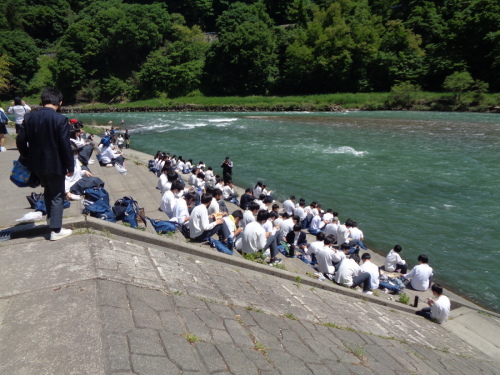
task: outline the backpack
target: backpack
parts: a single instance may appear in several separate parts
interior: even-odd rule
[[[82,212],[84,214],[88,214],[93,217],[94,217],[111,222],[116,222],[115,216],[109,205],[109,193],[101,186],[99,186],[84,190],[85,199],[83,203],[84,203],[85,207]]]
[[[155,230],[158,234],[165,234],[171,232],[175,232],[176,230],[176,223],[174,223],[169,221],[165,221],[155,220],[150,218],[146,218],[151,222],[151,224]]]
[[[99,200],[86,206],[82,212],[84,214],[88,214],[93,217],[111,222],[116,222],[116,218],[109,205],[105,204],[103,200]]]
[[[0,112],[0,125],[7,125],[9,121],[9,120],[4,111],[2,109]]]
[[[106,204],[109,206],[109,195],[107,191],[101,186],[97,186],[84,190],[85,200],[89,201],[91,203],[101,200]]]
[[[146,221],[144,217],[140,215],[139,206],[137,202],[131,196],[126,196],[117,200],[113,207],[113,211],[116,217],[116,220],[122,220],[122,222],[127,223],[133,228],[137,228],[138,224],[137,217],[140,217],[146,226]]]

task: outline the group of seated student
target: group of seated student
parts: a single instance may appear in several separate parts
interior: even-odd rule
[[[86,137],[83,131],[83,123],[72,118],[69,122],[70,131],[69,131],[71,147],[74,158],[74,172],[72,176],[65,176],[65,187],[66,199],[71,200],[80,200],[86,189],[98,186],[103,186],[104,182],[100,179],[93,176],[88,166],[95,162],[91,158],[94,148],[94,144],[90,138]]]
[[[385,265],[380,268],[372,262],[370,253],[366,252],[359,256],[360,249],[365,249],[363,233],[351,218],[340,224],[338,212],[328,209],[325,213],[316,201],[308,205],[301,198],[297,204],[293,195],[283,203],[283,213],[260,182],[252,189],[246,189],[244,194],[238,200],[230,180],[225,184],[218,175],[214,175],[211,166],[206,169],[202,162],[191,169],[187,185],[179,175],[185,172],[186,165],[181,156],[177,159],[165,153],[158,153],[155,166],[161,172],[158,181],[158,189],[163,193],[160,208],[173,221],[182,227],[182,232],[194,242],[209,242],[212,236],[217,235],[222,244],[230,250],[229,255],[234,250],[245,253],[269,252],[269,265],[281,264],[282,259],[278,258],[280,246],[284,244],[288,247],[286,257],[294,257],[298,254],[327,278],[341,285],[353,288],[362,287],[362,291],[367,294],[373,294],[372,290],[379,288],[380,269],[384,269],[389,272],[400,271],[403,279],[409,279],[408,286],[416,290],[424,291],[430,287],[432,279],[432,268],[428,266],[428,258],[422,254],[418,258],[420,264],[407,273],[409,267],[399,254],[403,248],[397,244],[387,255]],[[306,234],[303,230],[308,228],[310,234],[315,234],[317,240],[308,244]],[[228,201],[239,205],[240,209],[234,210],[231,215],[226,205]]]

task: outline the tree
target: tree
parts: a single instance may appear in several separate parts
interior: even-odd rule
[[[101,94],[107,97],[115,92],[110,87],[124,87],[120,84],[114,85],[119,81],[126,82],[133,72],[139,69],[146,56],[164,44],[172,31],[170,17],[164,4],[155,3],[150,5],[124,4],[119,0],[113,0],[106,2],[94,2],[83,10],[76,18],[74,23],[70,25],[61,39],[59,48],[54,66],[54,76],[57,86],[65,89],[65,97],[73,101],[77,91],[88,84],[92,79],[102,83]]]
[[[420,48],[421,40],[420,35],[415,35],[411,30],[407,29],[401,21],[388,21],[381,39],[376,65],[372,71],[372,79],[376,90],[386,90],[396,83],[405,82],[417,83],[422,80],[426,72],[426,66],[424,60],[425,52]]]
[[[0,56],[0,94],[2,94],[8,91],[10,86],[11,73],[10,70],[11,64],[7,55],[4,54]]]
[[[457,104],[460,104],[461,96],[464,92],[469,91],[474,83],[474,79],[472,77],[469,72],[463,71],[465,72],[456,72],[446,77],[444,81],[443,88],[454,93],[454,99]]]
[[[179,25],[173,26],[174,34],[178,40],[150,53],[150,54],[138,73],[139,87],[145,96],[155,96],[161,93],[167,93],[169,97],[176,97],[185,95],[199,88],[205,60],[205,54],[208,48],[208,44],[205,40],[200,28],[196,26],[191,29],[185,26]]]
[[[39,56],[39,50],[34,41],[29,35],[22,31],[18,30],[6,31],[0,32],[0,54],[4,54],[8,56],[11,64],[11,71],[12,75],[10,89],[11,94],[25,95],[27,92],[28,83],[38,69],[38,64],[37,59]]]
[[[204,72],[203,89],[207,94],[226,95],[241,95],[264,94],[269,90],[277,74],[276,38],[271,27],[272,21],[265,11],[263,5],[259,3],[252,5],[236,3],[230,6],[228,11],[224,12],[217,21],[217,26],[220,31],[219,36],[219,41],[213,44],[208,53]]]

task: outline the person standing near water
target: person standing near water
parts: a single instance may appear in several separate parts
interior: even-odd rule
[[[223,162],[221,166],[221,167],[223,170],[223,179],[225,184],[229,183],[227,182],[231,180],[232,180],[232,174],[233,162],[231,161],[229,156],[227,156]]]
[[[124,136],[125,142],[125,148],[128,149],[129,149],[130,143],[130,136],[128,132],[128,128],[127,130],[126,128]],[[122,124],[123,126],[123,123]]]

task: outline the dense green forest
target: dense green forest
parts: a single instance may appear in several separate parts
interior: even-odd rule
[[[249,95],[299,95],[341,92],[378,92],[391,90],[405,94],[418,90],[455,92],[457,101],[463,92],[472,92],[471,100],[480,101],[482,92],[500,92],[500,0],[253,0],[237,1],[221,0],[0,0],[0,93],[3,98],[32,95],[48,84],[60,88],[67,102],[114,102],[159,97]]]

